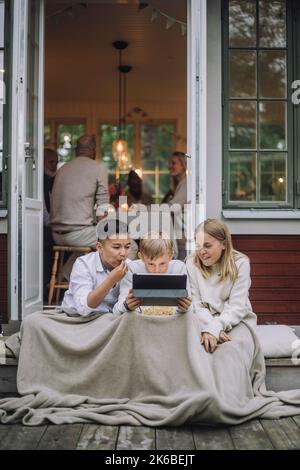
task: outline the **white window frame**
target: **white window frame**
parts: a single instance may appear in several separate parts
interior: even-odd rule
[[[193,240],[195,227],[206,218],[207,206],[207,92],[207,0],[188,0],[188,40],[187,85],[188,92],[187,103],[187,152],[191,157],[188,161],[188,170],[187,199],[189,207],[186,219],[187,223],[187,253],[194,252],[194,244]]]

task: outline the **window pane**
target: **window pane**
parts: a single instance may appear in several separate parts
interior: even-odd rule
[[[45,147],[49,147],[51,144],[51,125],[49,124],[44,124],[44,145]]]
[[[26,113],[26,141],[30,144],[29,153],[32,158],[27,159],[25,164],[26,168],[25,195],[30,198],[37,196],[38,186],[38,181],[37,177],[38,171],[33,171],[35,166],[37,170],[40,163],[37,157],[38,151],[38,125],[39,91],[40,76],[39,63],[39,23],[38,19],[40,12],[40,2],[29,2],[28,22],[27,65],[27,97],[26,104],[27,108]]]
[[[142,166],[143,170],[154,170],[157,163],[158,154],[157,156],[157,136],[156,127],[152,125],[149,124],[141,126],[141,150]]]
[[[256,153],[230,153],[229,162],[229,175],[230,201],[256,201]]]
[[[168,160],[173,151],[174,147],[175,124],[171,123],[166,123],[157,126],[158,144],[157,148],[158,160],[159,167],[160,171],[164,170],[168,170]]]
[[[259,5],[259,13],[260,23],[259,27],[260,41],[260,47],[266,47],[270,48],[277,47],[286,47],[286,12],[285,1],[271,0],[260,0]]]
[[[2,0],[0,0],[0,48],[4,48],[4,10],[4,1]]]
[[[58,124],[57,129],[57,143],[58,147],[57,149],[59,160],[58,168],[63,164],[68,161],[75,157],[75,152],[76,144],[78,139],[81,135],[85,134],[85,124]]]
[[[117,162],[114,160],[112,151],[113,143],[119,136],[119,127],[114,124],[100,124],[100,146],[101,158],[103,162],[107,165],[109,171],[116,171],[117,166]],[[124,133],[124,137],[127,142],[128,151],[131,161],[133,161],[134,153],[134,146],[135,130],[133,124],[127,124]]]
[[[271,102],[270,101],[266,102],[260,102],[260,149],[270,149],[285,150],[287,146],[286,140],[287,118],[287,107],[285,102],[279,102],[275,101]]]
[[[262,202],[266,201],[283,202],[287,201],[287,153],[265,153],[260,156],[260,175],[261,180],[260,187],[260,201]]]
[[[256,97],[256,52],[250,51],[244,51],[230,50],[230,70],[229,74],[230,80],[230,97]]]
[[[286,98],[286,85],[287,81],[286,77],[287,73],[287,66],[286,51],[260,51],[259,55],[260,79],[260,97],[265,98]]]
[[[230,149],[256,149],[256,102],[242,101],[235,101],[230,103]]]
[[[159,203],[168,192],[171,188],[171,181],[169,173],[161,173],[159,176],[159,191],[158,198],[155,202]]]
[[[169,123],[158,125],[148,123],[141,125],[141,147],[142,169],[145,170],[154,170],[157,168],[161,170],[167,169],[167,165],[168,159],[173,152],[175,128],[174,124]]]
[[[124,172],[119,172],[118,177],[118,182],[120,185],[121,191],[118,196],[118,197],[123,195],[122,191],[124,191],[126,189],[127,185],[128,175],[128,171]],[[116,183],[116,172],[111,170],[108,173],[108,184],[111,185],[113,184],[114,186]],[[117,192],[116,191],[116,189],[110,188],[108,189],[111,191]]]
[[[100,143],[101,151],[101,157],[102,161],[106,164],[109,170],[115,171],[117,162],[113,159],[112,150],[112,146],[115,139],[116,141],[118,134],[118,126],[114,125],[108,125],[104,124],[100,126],[100,131],[101,139]]]
[[[156,184],[156,181],[155,174],[143,174],[143,183],[144,191],[149,194],[152,195],[154,200],[158,197],[158,192],[159,194],[158,187]]]
[[[256,47],[256,0],[233,0],[229,2],[229,43],[230,47]]]

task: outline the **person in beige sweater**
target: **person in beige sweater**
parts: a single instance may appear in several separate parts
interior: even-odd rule
[[[207,352],[214,352],[219,343],[230,341],[230,337],[227,333],[242,321],[248,322],[252,326],[256,326],[256,316],[252,309],[249,299],[250,277],[250,264],[247,256],[233,249],[231,235],[225,223],[216,219],[208,219],[197,227],[195,233],[196,253],[188,257],[186,262],[190,283],[194,312],[200,321],[201,329],[201,341]]]
[[[97,210],[108,206],[109,200],[107,178],[107,170],[104,164],[95,161],[96,151],[96,141],[94,135],[83,135],[78,139],[76,149],[76,158],[68,162],[59,169],[56,175],[51,196],[51,215],[50,219],[54,242],[59,245],[88,246],[95,248],[97,243],[96,230],[96,222],[103,217],[105,210],[100,213]],[[97,208],[95,212],[95,205]]]

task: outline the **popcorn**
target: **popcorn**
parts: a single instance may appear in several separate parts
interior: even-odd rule
[[[176,309],[176,307],[170,306],[142,306],[141,308],[143,316],[144,315],[153,315],[160,316],[164,315],[168,316],[173,315]]]

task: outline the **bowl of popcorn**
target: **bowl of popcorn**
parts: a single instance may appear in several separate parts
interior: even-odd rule
[[[172,306],[141,306],[141,310],[143,315],[154,316],[168,316],[173,315],[176,309],[176,307]]]

